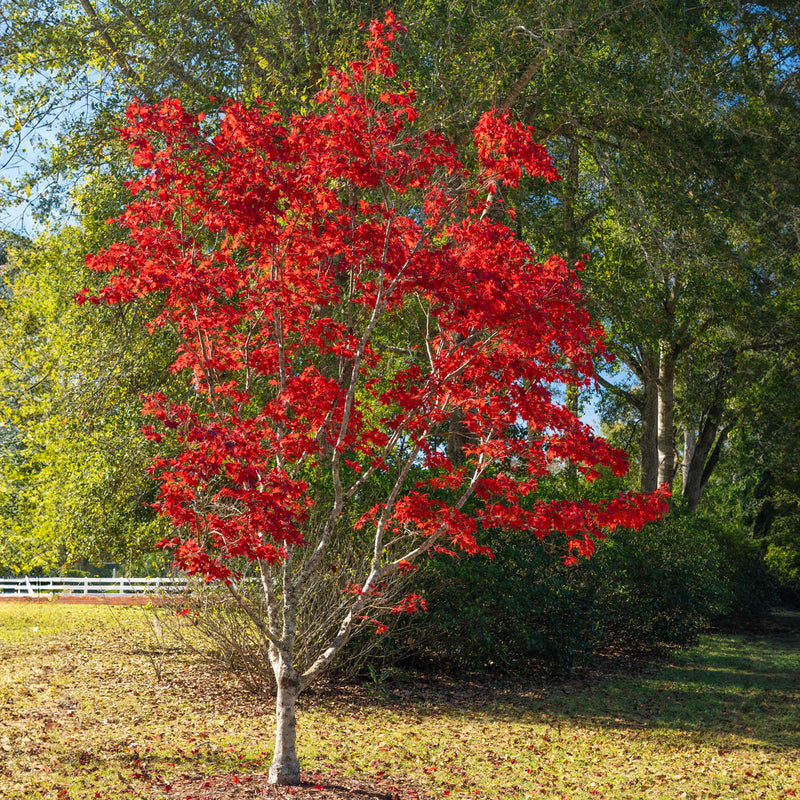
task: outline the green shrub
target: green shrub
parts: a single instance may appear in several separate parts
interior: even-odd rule
[[[429,611],[410,621],[408,634],[388,640],[382,656],[412,654],[418,658],[439,661],[461,670],[493,669],[519,673],[546,666],[564,671],[589,660],[603,649],[631,652],[650,650],[664,644],[679,645],[693,642],[704,625],[731,612],[752,614],[764,610],[770,599],[769,582],[756,544],[740,528],[676,511],[667,518],[638,532],[621,530],[600,545],[594,558],[575,567],[563,566],[563,554],[552,542],[542,543],[521,533],[503,533],[491,541],[496,558],[433,559],[421,567],[418,584],[429,601]]]
[[[425,564],[420,571],[421,590],[428,598],[429,611],[415,619],[412,636],[416,652],[461,669],[496,668],[505,671],[523,671],[533,664],[547,663],[567,668],[586,658],[592,650],[598,634],[591,613],[593,601],[593,587],[575,578],[573,569],[563,566],[560,557],[517,536],[507,536],[500,542],[492,543],[496,558],[437,559]]]
[[[781,515],[772,523],[772,530],[766,543],[765,564],[770,576],[777,586],[777,592],[782,603],[800,608],[800,529],[797,513]]]
[[[722,556],[714,531],[701,521],[674,511],[669,517],[638,532],[626,530],[618,531],[604,543],[595,559],[584,567],[597,591],[597,617],[603,629],[603,639],[606,644],[631,650],[648,649],[661,644],[685,644],[693,641],[704,624],[727,612],[730,593]]]
[[[698,518],[698,523],[706,526],[713,536],[720,554],[722,579],[726,592],[724,615],[754,616],[764,613],[776,599],[774,582],[770,575],[760,546],[742,526],[733,522],[729,523],[720,519]]]
[[[63,572],[63,577],[72,578],[82,578],[91,577],[91,573],[87,570],[75,569],[69,569]]]

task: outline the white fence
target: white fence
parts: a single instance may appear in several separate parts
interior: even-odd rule
[[[141,595],[183,592],[188,584],[187,578],[136,578],[124,577],[104,578],[82,577],[25,577],[10,579],[0,578],[0,595],[35,596],[40,594],[59,593],[87,595],[107,594],[122,595]]]

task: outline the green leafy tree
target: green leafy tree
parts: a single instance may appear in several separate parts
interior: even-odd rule
[[[141,423],[135,404],[140,392],[156,384],[169,386],[171,377],[163,366],[169,336],[146,337],[141,323],[150,310],[141,305],[96,315],[79,308],[72,296],[85,282],[84,253],[97,240],[76,228],[62,228],[55,234],[41,234],[33,244],[10,248],[3,275],[6,292],[0,306],[0,392],[4,446],[2,452],[2,551],[0,562],[13,571],[49,570],[80,558],[126,560],[152,546],[161,529],[144,503],[152,499],[152,487],[143,470],[150,453],[138,433]]]

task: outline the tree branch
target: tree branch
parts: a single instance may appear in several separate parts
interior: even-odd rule
[[[186,71],[184,67],[169,54],[162,59],[162,63],[172,76],[201,96],[206,97],[214,91],[208,87]],[[127,8],[116,0],[111,0],[113,6],[122,13],[125,17],[147,41],[156,48],[162,44],[157,37],[154,37],[138,18]],[[85,4],[89,0],[80,0]]]
[[[113,41],[107,30],[100,25],[100,18],[97,12],[89,0],[80,0],[83,9],[90,21],[93,30],[103,43],[106,49],[128,81],[139,88],[145,100],[151,104],[155,102],[155,97],[149,89],[141,81],[139,77],[131,67],[126,58]]]
[[[612,383],[598,373],[594,377],[601,385],[609,391],[626,400],[629,404],[642,411],[644,407],[644,402],[643,398],[636,395],[632,392]]]

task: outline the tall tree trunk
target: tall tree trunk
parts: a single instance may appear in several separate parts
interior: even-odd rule
[[[643,389],[643,398],[641,424],[640,445],[641,472],[640,479],[640,491],[645,492],[654,492],[658,486],[658,363],[654,353],[644,353],[641,358],[642,370],[641,378]]]
[[[300,767],[296,752],[296,704],[301,686],[300,675],[290,666],[285,663],[282,654],[278,658],[279,665],[275,670],[277,683],[275,749],[269,772],[269,783],[276,785],[298,785],[300,781]]]
[[[674,475],[675,463],[674,418],[674,397],[675,357],[668,343],[663,341],[660,348],[658,387],[658,485],[665,484],[671,487]]]
[[[696,448],[697,438],[694,427],[687,427],[684,431],[684,448],[682,468],[682,493],[686,496],[686,488],[689,482],[690,466]]]
[[[565,259],[571,267],[577,260],[579,248],[579,228],[576,216],[576,205],[580,179],[580,154],[578,140],[572,131],[567,137],[567,146],[568,158],[564,178],[564,186],[562,200],[565,237]],[[567,367],[573,382],[566,385],[565,406],[570,413],[578,418],[580,411],[580,393],[577,385],[578,373],[577,365],[568,360]],[[568,473],[571,478],[577,477],[577,465],[571,461],[568,465]]]

